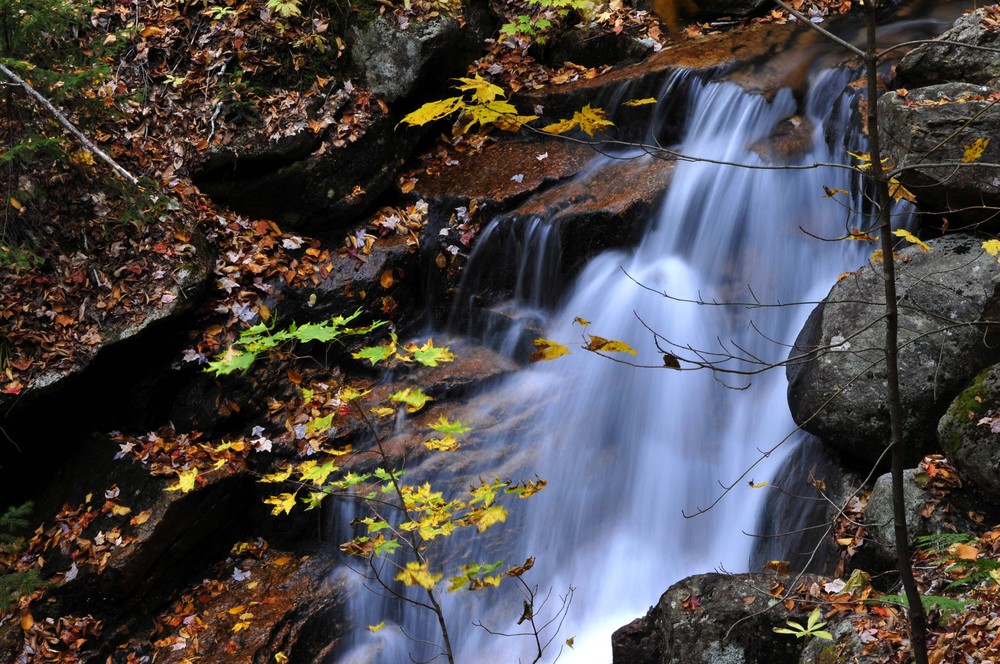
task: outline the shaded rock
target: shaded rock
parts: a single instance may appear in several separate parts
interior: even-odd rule
[[[640,40],[623,33],[616,34],[606,29],[586,26],[571,28],[560,33],[545,55],[547,61],[558,64],[569,62],[586,67],[596,67],[608,64],[630,64],[648,57],[653,51],[653,42]]]
[[[780,605],[768,610],[769,602],[773,599],[768,590],[775,581],[775,576],[767,574],[726,575],[714,573],[688,577],[671,586],[645,616],[616,631],[612,637],[613,661],[617,664],[717,664],[722,661],[731,664],[796,664],[804,644],[799,640],[772,634],[772,628],[782,626],[790,616]],[[808,584],[812,579],[808,577],[803,580]]]
[[[250,217],[273,219],[283,226],[332,230],[347,228],[392,184],[395,174],[412,152],[421,135],[419,131],[396,129],[401,115],[397,113],[382,114],[374,105],[367,111],[369,122],[358,139],[345,144],[329,136],[314,142],[307,142],[308,152],[278,153],[279,145],[273,144],[265,137],[258,137],[248,157],[241,151],[226,149],[192,173],[195,184],[215,201]],[[299,133],[309,139],[313,134],[307,127]]]
[[[129,634],[110,634],[105,649],[109,654],[108,661],[114,664],[126,663],[130,654],[138,655],[155,649],[157,662],[182,664],[196,658],[221,664],[266,663],[278,661],[275,655],[284,655],[290,662],[310,662],[327,661],[342,643],[347,621],[343,607],[347,596],[344,579],[332,574],[334,564],[332,558],[264,548],[256,555],[243,557],[218,567],[218,576],[181,591],[179,598],[157,617],[158,629],[149,631],[139,628]],[[238,569],[241,579],[233,578]]]
[[[949,494],[946,501],[941,504],[941,497],[929,491],[927,474],[913,469],[906,469],[904,473],[904,502],[910,549],[919,537],[944,533],[963,532],[975,532],[975,526],[962,510],[950,508],[956,497]],[[864,511],[864,520],[867,536],[863,546],[854,557],[853,562],[855,566],[869,571],[894,569],[896,564],[896,538],[894,529],[891,474],[884,474],[877,479]]]
[[[997,445],[999,434],[995,433],[992,418],[997,417],[1000,406],[1000,367],[995,366],[981,372],[963,392],[956,397],[938,424],[937,432],[941,447],[961,473],[994,498],[1000,498],[1000,449]],[[981,424],[982,418],[988,418]]]
[[[844,505],[848,514],[861,512],[861,503],[856,496],[864,491],[868,472],[855,472],[838,451],[808,434],[786,459],[770,483],[776,490],[768,492],[753,532],[761,537],[755,539],[749,566],[749,570],[764,570],[769,561],[785,559],[793,570],[834,576],[841,561],[841,550],[824,526],[832,523]]]
[[[401,26],[393,14],[382,15],[366,25],[353,28],[350,42],[350,55],[367,85],[375,95],[391,102],[413,94],[422,82],[432,76],[438,81],[464,72],[466,64],[478,54],[484,40],[493,30],[493,20],[483,2],[473,2],[463,7],[463,16],[459,18],[444,13]]]
[[[55,397],[68,386],[94,377],[93,365],[115,363],[118,356],[136,348],[141,344],[150,344],[150,338],[181,323],[185,317],[200,305],[211,278],[215,255],[202,235],[194,232],[187,251],[176,254],[169,287],[150,293],[150,305],[138,311],[131,321],[125,321],[102,329],[99,342],[93,345],[91,352],[79,356],[72,364],[65,364],[39,376],[19,394],[0,392],[0,422],[18,419],[22,413],[34,407],[37,401]],[[130,381],[130,376],[126,374],[115,377],[120,381]],[[128,362],[134,371],[135,364],[133,356]]]
[[[757,13],[765,7],[771,7],[769,0],[698,0],[697,5],[698,10],[696,16],[700,20],[710,20],[724,16],[741,17],[747,17]]]
[[[79,505],[81,510],[90,509],[99,514],[80,535],[91,541],[99,541],[98,533],[120,532],[123,544],[107,546],[107,556],[98,568],[86,561],[100,559],[101,555],[79,555],[70,559],[55,550],[47,555],[46,574],[64,571],[73,562],[79,563],[79,574],[59,589],[60,604],[65,611],[93,611],[99,609],[122,615],[137,609],[140,603],[154,606],[208,556],[225,552],[233,540],[242,534],[253,513],[262,516],[266,513],[253,498],[251,487],[254,480],[243,472],[217,472],[189,493],[163,490],[172,482],[167,478],[151,476],[148,470],[128,460],[114,460],[118,445],[98,436],[79,443],[76,450],[35,494],[35,513],[49,524],[62,505]],[[118,515],[103,509],[106,493],[116,487],[116,502],[130,510],[127,514]],[[141,512],[147,517],[141,523],[130,523]]]
[[[285,288],[281,284],[276,290],[272,308],[279,312],[283,320],[301,322],[326,320],[334,316],[348,314],[360,308],[370,312],[376,319],[392,321],[403,329],[410,329],[422,312],[416,308],[419,304],[418,255],[406,236],[392,235],[378,240],[373,244],[371,255],[364,255],[362,260],[343,253],[335,253],[328,264],[329,270],[313,284],[303,287]]]
[[[971,237],[951,236],[929,242],[932,251],[922,252],[917,246],[902,250],[897,261],[897,287],[899,300],[900,382],[904,418],[903,433],[911,465],[937,446],[933,430],[952,398],[983,368],[995,362],[1000,350],[988,337],[994,327],[983,322],[994,318],[1000,265]],[[872,463],[880,456],[889,438],[889,416],[885,398],[883,299],[881,266],[869,264],[837,283],[810,316],[795,343],[791,356],[803,358],[787,367],[789,403],[794,420],[806,430],[862,462]]]
[[[897,74],[904,85],[911,87],[921,87],[950,82],[963,82],[983,85],[1000,76],[1000,53],[973,47],[1000,48],[1000,14],[995,7],[987,7],[962,15],[953,26],[934,41],[955,43],[926,43],[919,45],[902,58],[897,67]]]
[[[965,83],[949,83],[912,90],[904,98],[895,93],[889,93],[879,98],[880,130],[885,155],[899,168],[907,169],[897,177],[920,201],[932,209],[944,212],[948,217],[959,218],[965,223],[981,222],[995,216],[996,212],[982,207],[1000,205],[1000,168],[982,165],[1000,162],[1000,146],[991,141],[979,157],[966,164],[966,150],[978,140],[988,139],[1000,133],[1000,109],[990,99],[997,89],[996,85],[982,86]]]

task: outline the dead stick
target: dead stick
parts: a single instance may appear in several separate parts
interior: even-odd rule
[[[27,82],[4,65],[0,63],[0,71],[12,81],[19,85],[40,103],[69,131],[84,145],[86,149],[100,158],[110,166],[123,178],[132,184],[138,186],[138,179],[122,167],[89,139],[61,112],[50,102]]]

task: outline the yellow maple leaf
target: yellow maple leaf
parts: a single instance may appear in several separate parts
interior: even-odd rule
[[[588,343],[584,349],[596,352],[621,352],[630,354],[635,356],[639,353],[625,342],[615,340],[610,340],[600,337],[592,335],[588,335],[589,339]]]
[[[902,200],[905,200],[911,203],[916,203],[916,197],[895,178],[890,178],[889,182],[888,182],[889,194],[897,204]]]
[[[292,466],[288,466],[283,470],[262,476],[259,481],[265,483],[278,483],[287,480],[291,475],[293,470]]]
[[[985,241],[982,243],[982,247],[989,255],[994,256],[998,256],[1000,253],[1000,240],[993,239],[991,240]]]
[[[476,523],[479,531],[483,532],[492,526],[498,523],[505,522],[507,515],[507,510],[500,505],[494,505],[477,512],[478,516]]]
[[[426,562],[423,564],[413,561],[407,563],[406,568],[402,570],[396,575],[395,580],[403,582],[407,586],[419,585],[427,590],[432,590],[438,581],[443,577],[443,573],[435,574],[430,572],[429,568]]]
[[[529,361],[532,362],[551,360],[570,353],[569,349],[565,346],[555,341],[541,338],[537,338],[532,342],[537,350],[530,356]]]
[[[655,104],[659,101],[652,97],[647,98],[639,99],[634,99],[624,102],[622,106],[630,107],[634,107],[651,104]]]
[[[276,516],[284,512],[288,515],[295,506],[296,493],[283,493],[276,496],[271,496],[264,499],[264,503],[274,505],[271,514]]]
[[[459,449],[459,444],[456,438],[452,434],[448,434],[443,437],[429,440],[422,442],[427,449],[434,451],[453,451]]]
[[[990,141],[990,138],[978,138],[968,145],[964,145],[965,151],[961,161],[964,163],[970,163],[979,160],[982,156]]]
[[[198,468],[192,468],[192,469],[178,472],[178,481],[177,483],[166,488],[166,490],[171,491],[179,490],[184,494],[193,490],[198,473]]]
[[[407,124],[411,126],[420,126],[446,117],[465,107],[465,101],[459,96],[426,103],[414,111],[408,114],[401,119],[399,124]]]
[[[494,101],[498,97],[505,98],[505,94],[502,88],[481,78],[477,73],[474,78],[464,78],[462,77],[455,79],[465,84],[454,88],[461,91],[472,91],[474,101],[484,104]]]
[[[929,246],[910,232],[904,229],[900,229],[893,231],[893,235],[900,237],[911,243],[915,244],[920,247],[922,251],[927,252],[931,250]]]
[[[540,131],[555,134],[562,134],[572,130],[577,126],[577,122],[573,119],[564,119],[555,123],[542,127]]]

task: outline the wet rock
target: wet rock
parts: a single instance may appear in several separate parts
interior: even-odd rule
[[[651,213],[664,194],[674,170],[675,162],[648,156],[606,161],[589,170],[585,176],[565,182],[542,193],[512,211],[509,216],[512,223],[532,217],[544,219],[557,230],[561,281],[567,284],[591,257],[607,249],[633,246],[641,240]]]
[[[810,120],[801,116],[792,116],[779,123],[768,137],[755,142],[750,149],[768,163],[773,164],[794,162],[809,152],[813,146],[813,134],[814,126]]]
[[[922,252],[917,246],[902,250],[897,261],[897,288],[900,308],[899,337],[900,385],[903,409],[903,435],[911,465],[937,446],[933,429],[953,398],[981,369],[995,362],[1000,351],[991,336],[994,326],[982,323],[993,318],[998,296],[996,288],[1000,267],[972,237],[951,236],[929,242],[932,251]],[[788,396],[793,418],[806,430],[861,462],[872,463],[881,455],[889,437],[889,417],[885,394],[883,301],[881,265],[870,264],[837,283],[823,302],[813,311],[795,343],[791,355],[804,357],[788,367]]]
[[[906,169],[897,178],[925,205],[965,224],[989,221],[995,214],[995,209],[982,209],[1000,205],[1000,168],[982,165],[1000,162],[1000,146],[991,141],[977,158],[966,158],[967,150],[978,141],[986,141],[1000,132],[1000,110],[990,99],[998,87],[958,83],[947,83],[909,91],[905,98],[894,92],[884,95],[879,99],[880,131],[886,156],[900,169]]]
[[[463,7],[461,19],[444,13],[418,21],[414,20],[403,26],[393,14],[380,16],[365,26],[353,28],[350,43],[350,56],[374,95],[393,102],[413,94],[422,82],[432,76],[438,81],[464,72],[466,64],[478,54],[484,39],[492,33],[494,20],[483,2],[473,2]]]
[[[1000,450],[997,446],[1000,424],[994,425],[993,418],[997,417],[1000,406],[1000,367],[993,366],[982,372],[956,397],[939,423],[937,430],[939,441],[944,452],[964,476],[995,498],[1000,498]]]
[[[808,70],[810,59],[795,50],[803,39],[810,44],[817,40],[808,29],[791,24],[781,25],[761,23],[740,30],[710,35],[699,39],[689,40],[657,52],[642,62],[610,71],[602,76],[551,87],[515,96],[527,108],[541,106],[546,117],[559,118],[570,117],[586,104],[605,109],[618,127],[640,127],[644,132],[653,113],[662,118],[657,137],[664,145],[678,140],[682,117],[673,117],[684,110],[686,94],[683,85],[677,85],[677,80],[706,76],[710,73],[744,72],[741,77],[732,76],[733,81],[753,91],[770,96],[787,85],[790,77],[801,76],[801,70]],[[662,97],[660,104],[622,108],[620,100]],[[776,68],[767,64],[769,57],[788,49],[788,66]]]
[[[790,615],[782,609],[766,610],[772,598],[768,590],[775,582],[775,576],[764,574],[703,574],[686,578],[670,587],[645,616],[616,631],[612,637],[613,663],[618,664],[716,664],[723,662],[734,664],[797,664],[803,644],[800,640],[773,635],[772,627],[784,626]]]
[[[755,539],[749,566],[749,570],[764,570],[768,561],[786,560],[793,572],[803,571],[834,576],[841,561],[841,550],[825,527],[838,517],[843,506],[848,514],[861,512],[861,503],[856,496],[862,493],[868,480],[868,469],[857,473],[835,449],[812,436],[807,436],[786,459],[769,485],[777,489],[768,492],[753,532],[761,537]]]
[[[487,218],[506,211],[544,187],[573,176],[580,172],[597,155],[591,147],[556,138],[537,141],[505,140],[483,151],[458,157],[458,164],[447,167],[441,174],[421,176],[416,185],[413,195],[439,207],[450,209],[468,204],[469,200],[476,200],[483,216]]]
[[[1000,53],[987,50],[1000,48],[1000,14],[995,7],[985,7],[961,16],[949,30],[932,42],[919,45],[902,58],[897,68],[897,73],[903,85],[916,88],[950,82],[963,82],[983,85],[1000,76]]]

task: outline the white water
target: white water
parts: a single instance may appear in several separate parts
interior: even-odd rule
[[[576,637],[573,650],[565,649],[559,662],[609,663],[611,632],[646,612],[670,585],[687,575],[720,569],[745,571],[753,541],[740,531],[752,531],[765,491],[748,487],[747,480],[760,482],[776,472],[791,442],[737,484],[731,494],[705,514],[687,520],[682,514],[713,503],[723,483],[735,481],[761,454],[795,430],[786,405],[784,370],[773,371],[752,378],[730,377],[722,379],[746,390],[729,390],[709,373],[629,368],[578,350],[570,356],[532,366],[509,380],[503,391],[530,404],[543,403],[534,421],[535,438],[513,441],[502,435],[491,443],[537,449],[531,470],[550,482],[548,488],[517,508],[526,514],[503,558],[513,565],[532,554],[538,561],[528,580],[559,595],[575,586],[573,603],[545,662],[551,660],[566,637]],[[593,259],[578,278],[565,302],[551,316],[545,337],[566,342],[581,338],[574,316],[591,321],[589,333],[628,342],[639,350],[638,361],[651,365],[662,362],[649,334],[636,317],[670,340],[712,351],[741,349],[771,361],[782,360],[797,333],[812,306],[754,309],[673,302],[635,283],[682,298],[727,301],[797,302],[822,299],[839,273],[858,267],[870,247],[848,242],[822,242],[804,233],[833,238],[865,223],[848,215],[844,206],[823,196],[823,187],[853,189],[845,169],[758,170],[701,163],[680,163],[663,203],[645,239],[634,252],[611,251]],[[761,164],[748,147],[797,110],[791,94],[783,91],[770,103],[727,83],[695,83],[682,153],[726,161]],[[500,630],[515,631],[520,601],[490,614],[493,597],[471,606],[458,593],[445,598],[460,663],[532,661],[531,640],[495,637],[469,625],[482,612]],[[814,149],[798,163],[844,162],[845,148],[858,149],[857,139],[843,136],[850,101],[840,93],[850,76],[829,72],[820,76],[804,106],[815,125]],[[381,654],[361,644],[350,661],[406,662],[413,643],[388,640]],[[426,617],[406,620],[407,632],[433,640],[436,628]],[[547,616],[559,606],[551,599]]]

